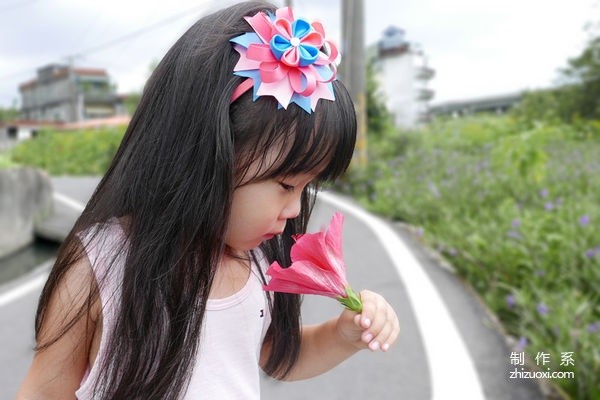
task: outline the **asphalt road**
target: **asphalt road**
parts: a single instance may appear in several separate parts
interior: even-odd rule
[[[356,290],[365,288],[382,293],[394,307],[401,321],[401,335],[396,345],[387,353],[361,352],[328,373],[306,381],[281,383],[263,376],[263,400],[284,399],[289,400],[313,398],[338,399],[458,399],[529,400],[544,399],[537,381],[526,379],[509,379],[509,371],[515,367],[510,364],[510,350],[491,316],[467,287],[447,269],[441,268],[439,263],[406,228],[382,220],[364,212],[347,199],[325,193],[319,200],[313,216],[311,231],[327,224],[334,211],[341,210],[346,216],[344,231],[344,249],[349,281]],[[0,287],[0,399],[12,399],[31,361],[33,341],[33,321],[37,299],[49,267],[48,263]],[[95,188],[98,178],[53,178],[58,221],[67,227]],[[303,322],[313,323],[325,320],[340,313],[338,302],[316,296],[306,296],[303,305]]]

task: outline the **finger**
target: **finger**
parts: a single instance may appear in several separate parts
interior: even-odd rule
[[[374,341],[378,341],[380,350],[387,351],[395,343],[399,335],[400,329],[399,322],[397,317],[393,309],[388,305],[387,314],[387,321],[385,326],[382,330],[374,339]],[[377,347],[376,345],[373,346]]]
[[[396,314],[392,308],[383,297],[373,293],[365,293],[365,298],[369,299],[365,302],[373,313],[370,316],[371,323],[369,328],[365,331],[361,337],[362,341],[367,343],[369,348],[373,351],[381,349],[387,351],[391,345],[395,342],[399,332],[399,323]]]
[[[360,325],[363,329],[367,329],[371,328],[373,320],[377,312],[378,302],[377,295],[374,293],[367,290],[360,291],[360,296],[363,306],[363,308],[360,314]]]

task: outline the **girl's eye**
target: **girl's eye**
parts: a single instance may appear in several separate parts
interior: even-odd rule
[[[285,191],[289,192],[293,192],[295,190],[295,186],[287,184],[283,182],[279,182],[279,184]]]

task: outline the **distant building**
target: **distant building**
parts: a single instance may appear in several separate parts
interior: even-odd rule
[[[405,37],[405,31],[399,28],[391,26],[383,32],[383,36],[377,44],[374,59],[375,72],[383,96],[388,109],[393,116],[395,125],[399,127],[410,128],[429,120],[429,102],[434,96],[434,92],[427,87],[428,83],[434,76],[434,70],[427,65],[427,58],[419,45],[407,41]]]
[[[37,77],[29,82],[22,83],[19,88],[22,98],[22,119],[36,121],[77,122],[90,119],[111,117],[125,113],[121,98],[117,95],[115,87],[111,83],[106,71],[102,69],[78,68],[57,64],[50,64],[37,70]]]

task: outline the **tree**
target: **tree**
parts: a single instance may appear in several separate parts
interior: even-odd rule
[[[569,123],[581,118],[586,119],[600,119],[600,33],[595,33],[591,38],[581,54],[567,61],[567,66],[560,71],[559,86],[554,88],[534,91],[525,93],[521,102],[514,110],[514,114],[524,120],[532,121],[537,119],[546,120],[559,120]],[[588,31],[592,32],[589,26]]]
[[[573,82],[576,86],[577,90],[571,100],[575,102],[578,114],[584,118],[600,118],[600,35],[591,39],[586,47],[580,55],[568,60],[568,67],[562,70],[563,76],[569,81]]]
[[[374,62],[372,58],[367,61],[367,97],[366,101],[367,105],[367,132],[369,136],[381,137],[388,130],[392,127],[391,116],[378,89],[379,89],[379,84],[375,76]]]

